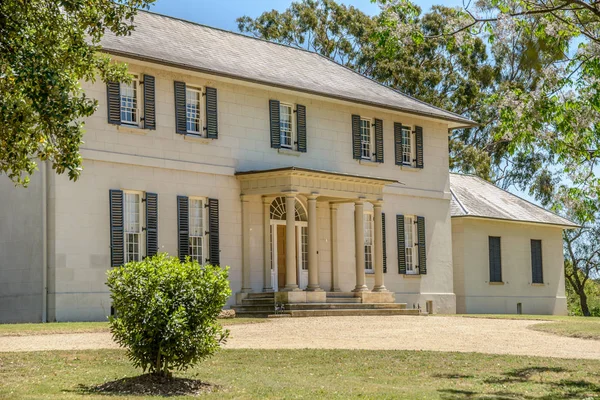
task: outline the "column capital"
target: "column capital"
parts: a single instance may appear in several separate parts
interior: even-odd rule
[[[334,203],[330,202],[329,204],[329,208],[332,210],[337,210],[339,208],[339,204],[338,203]]]
[[[375,201],[371,201],[371,203],[373,206],[374,207],[379,207],[379,208],[383,206],[383,201],[381,200],[373,200]]]
[[[354,201],[354,202],[355,205],[359,205],[360,206],[364,205],[364,198],[359,198]]]
[[[317,199],[319,196],[320,195],[316,193],[312,193],[308,195],[307,194],[307,199],[310,200],[317,200]]]
[[[284,192],[283,195],[287,198],[293,198],[295,199],[297,197],[298,193],[296,192]]]

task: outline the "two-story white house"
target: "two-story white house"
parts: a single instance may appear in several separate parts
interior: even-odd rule
[[[230,267],[231,304],[241,312],[260,314],[263,309],[253,305],[252,299],[271,299],[298,306],[298,310],[326,309],[326,304],[378,304],[371,309],[401,310],[397,303],[437,313],[456,313],[457,302],[454,277],[448,138],[450,129],[475,126],[473,121],[399,93],[315,53],[144,11],[138,13],[135,33],[126,37],[105,36],[103,47],[116,61],[127,63],[134,78],[131,83],[84,83],[86,93],[100,102],[97,112],[86,121],[85,143],[81,149],[84,171],[77,183],[56,175],[42,162],[28,189],[13,188],[7,178],[0,176],[0,321],[104,320],[111,311],[110,295],[105,284],[107,269],[160,252]],[[564,297],[564,280],[547,296]],[[562,260],[543,268],[562,272]],[[566,219],[553,225],[559,231],[570,224]]]

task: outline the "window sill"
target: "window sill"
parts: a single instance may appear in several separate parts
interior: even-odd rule
[[[421,275],[419,274],[403,274],[403,276],[404,278],[413,279],[421,278]]]
[[[150,132],[150,130],[139,127],[126,125],[117,125],[117,130],[120,132],[132,134],[143,135],[145,135]]]
[[[488,282],[490,286],[491,285],[503,285],[506,283],[502,282]]]
[[[284,148],[279,148],[278,151],[279,154],[288,155],[298,157],[303,153],[295,150]]]
[[[534,286],[546,286],[546,284],[544,283],[532,283],[529,285]]]
[[[420,170],[422,169],[415,166],[403,165],[399,165],[402,171],[412,172],[416,172]]]
[[[207,144],[211,142],[212,139],[208,139],[208,138],[193,134],[184,134],[184,140]]]
[[[359,159],[359,163],[362,165],[373,167],[377,167],[380,163],[373,161],[361,159],[360,161]]]

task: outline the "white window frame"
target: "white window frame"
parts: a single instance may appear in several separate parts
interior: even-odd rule
[[[411,127],[407,126],[402,126],[402,164],[407,166],[414,167],[416,164],[416,150],[415,135],[414,131]],[[408,133],[407,137],[410,144],[410,151],[408,152],[405,151],[405,134]],[[405,160],[405,156],[408,156],[409,160]]]
[[[293,150],[297,150],[297,135],[296,122],[294,117],[295,105],[290,103],[280,102],[279,108],[280,116],[280,147],[286,149]],[[283,115],[282,110],[284,107],[289,108],[290,112],[290,144],[284,144],[284,130],[282,124],[282,120],[281,116]]]
[[[368,211],[363,213],[364,237],[364,253],[365,273],[374,273],[374,216],[372,212]]]
[[[188,235],[189,239],[188,248],[188,253],[191,259],[197,260],[200,265],[205,265],[207,262],[208,248],[208,210],[206,206],[209,198],[206,197],[191,196],[193,197],[188,197],[188,207],[189,213],[188,218],[189,228]],[[200,202],[200,209],[202,221],[198,231],[194,231],[197,225],[193,223],[193,218],[195,218],[195,214],[193,212],[193,206],[196,202]],[[198,255],[198,245],[201,249],[201,253]]]
[[[360,120],[359,131],[360,129],[360,139],[361,147],[360,145],[361,157],[362,160],[373,161],[375,156],[374,147],[375,143],[374,132],[374,119],[372,118],[361,117]],[[368,142],[364,140],[363,133],[363,122],[369,122],[369,133],[368,138],[369,138]],[[368,145],[368,154],[365,154],[365,144]]]
[[[405,215],[404,220],[405,246],[406,274],[419,274],[418,263],[418,238],[417,225],[416,223],[417,217],[413,215]]]
[[[200,136],[205,136],[203,121],[204,114],[203,103],[203,93],[201,88],[186,85],[186,133],[193,135]],[[188,92],[197,94],[198,98],[198,130],[196,131],[188,129],[190,120],[189,116],[188,107]]]
[[[123,226],[124,244],[124,255],[125,263],[132,261],[141,261],[145,255],[145,230],[143,229],[145,212],[144,214],[144,203],[145,193],[141,191],[124,190]],[[130,206],[137,203],[129,202],[130,196],[135,196],[135,195],[139,196],[137,201],[138,213],[138,217],[137,226],[131,226],[130,219],[131,213]],[[130,257],[130,254],[136,254],[136,252],[131,253],[129,250],[132,236],[129,235],[134,235],[133,237],[138,243],[137,257],[134,256]]]
[[[127,83],[121,82],[120,85],[119,111],[121,124],[124,125],[141,127],[142,125],[141,121],[142,115],[142,105],[141,86],[140,81],[137,74],[133,76],[131,83]],[[129,110],[135,110],[137,119],[134,121],[130,121],[126,119],[123,119],[124,108],[123,105],[123,95],[125,90],[129,90],[131,86],[135,90],[135,94],[134,98],[136,102],[135,108],[130,107]]]

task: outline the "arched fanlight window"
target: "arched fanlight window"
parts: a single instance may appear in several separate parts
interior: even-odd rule
[[[274,220],[286,220],[286,204],[285,197],[277,197],[272,201],[270,208],[270,218]],[[295,203],[295,221],[307,221],[307,216],[306,211],[300,201],[296,200]]]

